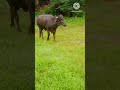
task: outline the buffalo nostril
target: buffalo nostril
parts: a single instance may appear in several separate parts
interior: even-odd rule
[[[62,24],[64,27],[68,25],[65,23]]]

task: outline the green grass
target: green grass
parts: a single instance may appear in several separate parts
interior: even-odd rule
[[[84,17],[82,18],[76,17],[72,17],[74,18],[65,18],[66,24],[67,22],[67,27],[62,27],[62,26],[57,29],[56,38],[56,42],[53,41],[53,36],[51,33],[50,40],[51,41],[47,41],[47,34],[44,30],[44,41],[43,39],[39,37],[39,33],[37,25],[35,27],[36,31],[35,40],[35,86],[36,90],[85,90],[85,21]]]

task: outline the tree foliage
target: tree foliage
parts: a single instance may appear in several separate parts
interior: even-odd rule
[[[48,13],[53,14],[57,15],[55,14],[60,14],[61,13],[67,16],[69,16],[71,10],[72,12],[73,8],[73,4],[76,2],[80,3],[81,7],[80,9],[84,11],[85,4],[85,0],[51,0],[51,6],[47,8],[46,8],[45,12]]]

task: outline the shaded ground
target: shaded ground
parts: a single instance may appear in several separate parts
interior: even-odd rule
[[[120,44],[119,40],[120,36],[120,29],[119,31],[120,23],[120,13],[118,12],[120,7],[120,1],[118,0],[113,0],[113,2],[105,2],[101,0],[102,1],[94,2],[93,1],[87,2],[86,14],[87,12],[86,19],[86,41],[86,87],[91,90],[97,90],[95,89],[104,90],[119,90],[119,79],[118,79],[120,75],[119,71],[120,69],[120,56],[119,58],[120,50]]]
[[[33,36],[29,36],[27,33],[29,25],[29,18],[27,13],[25,13],[21,10],[19,11],[20,15],[20,24],[22,28],[23,32],[20,33],[15,30],[15,28],[10,29],[10,22],[9,9],[6,2],[5,1],[7,0],[1,0],[0,3],[0,90],[32,90],[34,87],[34,52],[34,38]]]

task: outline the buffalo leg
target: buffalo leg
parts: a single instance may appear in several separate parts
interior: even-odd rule
[[[34,17],[34,11],[32,7],[33,6],[29,7],[29,12],[31,24],[28,32],[34,34],[34,25],[35,21],[34,23],[35,18],[34,20],[35,15]]]
[[[14,14],[14,10],[11,6],[10,10],[11,20],[11,24],[10,25],[11,27],[15,27],[14,18],[15,17]]]
[[[44,39],[42,30],[44,29],[39,29],[40,34],[40,38],[41,36],[43,40]]]
[[[55,42],[55,32],[53,32],[53,37]]]
[[[41,38],[42,32],[41,28],[39,31],[40,36]]]
[[[48,29],[47,31],[48,35],[47,40],[49,40],[50,33]]]
[[[42,39],[44,39],[42,29],[41,31]]]
[[[14,9],[15,14],[14,12],[15,17],[16,25],[18,31],[21,32],[19,21],[19,17],[16,9]]]

